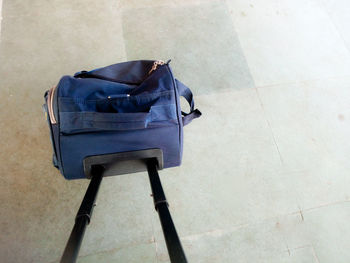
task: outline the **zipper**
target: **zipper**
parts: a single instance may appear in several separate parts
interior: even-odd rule
[[[157,69],[158,66],[166,64],[164,61],[160,60],[156,60],[156,62],[155,60],[151,69],[148,73],[149,74],[150,74]]]
[[[116,82],[129,85],[137,85],[140,83],[129,82],[121,80],[116,80],[112,78],[108,78],[108,77],[98,75],[85,71],[81,73],[73,76],[75,77],[73,78],[83,78],[81,79],[88,78],[92,78],[99,79],[112,82]]]
[[[57,122],[56,118],[54,114],[53,104],[54,102],[54,97],[57,86],[54,86],[54,87],[50,89],[48,95],[47,99],[48,111],[50,119],[51,124],[56,124]]]
[[[55,92],[57,88],[57,86],[53,86],[49,91],[47,99],[48,111],[50,119],[51,124],[57,124],[57,120],[55,116],[54,105],[55,102],[54,101],[56,93]],[[155,60],[152,67],[148,74],[150,74],[158,68],[158,66],[166,65],[171,61],[169,60],[166,64],[164,61],[160,60]],[[122,94],[120,95],[111,95],[106,98],[111,99],[112,99],[120,97],[128,97],[131,95],[129,94]],[[89,77],[93,77],[95,76],[91,76]]]

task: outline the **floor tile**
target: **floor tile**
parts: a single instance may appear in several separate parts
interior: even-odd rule
[[[203,3],[213,1],[211,0],[148,0],[144,1],[130,0],[120,0],[119,3],[119,7],[122,8],[126,9],[145,8],[152,8],[160,6],[168,6],[175,7],[181,5],[195,5],[193,4],[199,5]]]
[[[2,0],[0,0],[0,44],[1,42],[1,30],[2,16]]]
[[[196,94],[205,94],[227,89],[240,89],[253,87],[253,82],[235,32],[225,3],[221,2],[203,3],[199,5],[191,5],[172,7],[162,7],[133,9],[123,11],[123,29],[128,60],[144,58],[149,59],[161,59],[165,60],[172,59],[172,64],[175,76],[192,88]]]
[[[258,89],[258,93],[271,128],[282,159],[281,179],[287,182],[295,192],[301,209],[311,208],[330,203],[348,200],[350,197],[348,187],[350,180],[347,175],[349,167],[347,160],[350,156],[350,145],[347,139],[350,129],[350,125],[348,121],[349,107],[349,96],[350,78],[324,81],[313,81],[288,85],[280,85]]]
[[[291,262],[284,243],[275,226],[274,221],[264,221],[264,222],[240,228],[234,231],[215,231],[189,236],[183,238],[183,246],[189,262],[243,262]],[[157,254],[158,262],[168,262],[168,257],[165,245],[162,241],[161,243],[157,243]]]
[[[289,187],[293,189],[297,197],[297,202],[301,209],[307,209],[344,201],[349,201],[350,199],[349,189],[350,179],[348,175],[348,170],[342,168],[337,164],[329,162],[325,162],[317,169],[311,169],[307,171],[291,173],[281,174],[281,176],[285,182],[288,182]]]
[[[307,230],[308,226],[305,222],[305,211],[299,211],[299,212],[291,214],[280,216],[275,219],[276,223],[275,222],[276,229],[286,246],[288,251],[290,252],[299,248],[312,246],[312,243],[309,237]]]
[[[128,247],[110,251],[106,252],[101,252],[99,253],[78,258],[78,263],[86,263],[107,262],[120,262],[137,263],[141,262],[148,263],[153,263],[151,262],[157,263],[156,255],[155,250],[155,243],[149,244],[141,244]]]
[[[286,258],[286,262],[295,263],[319,263],[319,261],[316,255],[315,254],[313,247],[309,246],[305,246],[307,247],[303,247],[292,250],[288,253],[288,257]]]
[[[144,173],[137,173],[139,174],[126,175],[104,178],[102,183],[97,202],[98,205],[94,208],[94,213],[92,221],[87,232],[86,232],[80,255],[92,254],[101,251],[114,249],[135,244],[152,242],[153,238],[152,213],[154,209],[152,198],[150,196],[150,188],[148,180],[148,175]]]
[[[302,82],[294,84],[284,85],[280,85],[258,89],[258,93],[270,124],[283,161],[283,167],[288,170],[299,171],[321,167],[330,162],[335,162],[343,167],[347,167],[347,161],[350,156],[350,145],[347,139],[347,135],[350,130],[350,123],[347,121],[350,108],[348,103],[350,96],[348,87],[350,87],[349,78],[331,80]]]
[[[322,3],[325,8],[330,16],[333,23],[348,47],[349,50],[350,48],[350,34],[348,30],[348,26],[350,22],[349,14],[350,10],[350,6],[347,0],[321,0]]]
[[[115,63],[126,59],[121,26],[121,18],[117,10],[106,7],[105,9],[99,8],[97,13],[90,7],[84,11],[80,8],[80,12],[57,8],[47,10],[41,15],[24,15],[10,16],[11,11],[3,14],[0,53],[0,58],[2,62],[0,66],[1,86],[11,90],[11,94],[24,95],[25,90],[31,90],[31,94],[40,90],[40,94],[35,93],[35,97],[42,98],[44,91],[57,83],[61,75],[72,74],[83,69],[87,70]],[[4,6],[13,6],[17,12],[26,10],[26,7],[32,8],[28,2],[17,2],[5,1]],[[42,5],[50,3],[41,1]],[[33,10],[43,10],[39,7]],[[109,21],[115,21],[112,25]],[[89,5],[84,3],[84,7]]]
[[[313,210],[305,213],[305,221],[308,225],[307,230],[310,238],[315,249],[315,252],[320,262],[334,262],[345,263],[350,261],[350,251],[346,249],[350,241],[350,227],[348,223],[350,216],[350,202],[345,203]]]
[[[325,9],[321,6],[319,0],[295,1],[262,1],[228,0],[236,31],[256,85],[259,87],[268,85],[292,82],[296,81],[349,75],[348,69],[350,65],[350,54],[343,41],[333,24]]]
[[[292,253],[295,248],[302,247],[313,247],[315,257],[319,260],[316,262],[348,262],[350,258],[350,254],[346,247],[349,242],[350,232],[349,224],[347,224],[350,214],[350,202],[344,202],[338,204],[321,207],[304,211],[302,218],[300,215],[288,216],[279,221],[278,227],[284,236],[284,239]]]
[[[167,170],[161,173],[161,178],[179,234],[183,236],[219,229],[229,228],[281,214],[299,211],[296,195],[279,174],[278,171],[281,166],[279,155],[275,145],[268,125],[261,111],[260,105],[255,90],[249,89],[244,91],[226,93],[219,95],[203,95],[196,98],[198,107],[202,110],[203,116],[184,128],[184,158],[181,168]],[[154,228],[160,230],[158,219],[154,219]],[[158,237],[162,238],[161,232]]]
[[[234,230],[219,230],[186,236],[182,238],[182,243],[186,254],[189,261],[198,262],[284,262],[288,263],[311,262],[320,262],[314,248],[313,235],[309,230],[312,226],[313,222],[303,221],[298,213],[280,218],[273,218],[256,223],[242,226]],[[157,241],[157,254],[158,262],[170,262],[164,241]]]
[[[118,7],[118,1],[104,0],[100,0],[98,3],[94,1],[89,0],[85,1],[83,0],[63,1],[59,0],[47,1],[33,0],[29,2],[26,2],[18,0],[3,0],[3,12],[7,17],[30,16],[39,16],[51,14],[58,14],[67,16],[72,15],[79,15],[79,13],[92,14],[96,15],[100,17],[102,12],[106,14],[110,11]]]

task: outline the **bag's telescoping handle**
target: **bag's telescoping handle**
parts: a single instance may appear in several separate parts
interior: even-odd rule
[[[179,238],[174,224],[170,213],[168,207],[168,203],[165,196],[158,173],[157,168],[157,159],[150,159],[147,163],[148,172],[152,191],[154,201],[155,209],[158,212],[169,255],[170,259],[172,263],[187,263],[187,260]]]
[[[155,208],[159,215],[169,255],[170,259],[172,263],[187,263],[186,257],[169,211],[168,206],[158,173],[157,168],[158,162],[156,158],[146,160],[147,166],[154,202]],[[91,173],[92,177],[89,185],[76,217],[74,226],[62,256],[60,263],[75,263],[78,257],[80,248],[85,232],[86,227],[90,222],[97,195],[103,176],[104,170],[103,166],[92,166]]]
[[[83,200],[77,214],[75,219],[75,223],[68,241],[61,259],[60,263],[75,263],[79,253],[80,248],[85,232],[86,227],[90,222],[97,195],[101,181],[102,181],[103,171],[104,170],[102,166],[96,166],[92,168],[91,172],[92,174],[92,178],[89,185]]]

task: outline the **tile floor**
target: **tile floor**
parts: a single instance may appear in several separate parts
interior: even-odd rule
[[[350,163],[350,32],[350,3],[345,0],[287,0],[215,0],[137,1],[115,0],[34,1],[0,0],[0,15],[2,6],[2,18],[0,28],[0,163],[2,170],[0,181],[0,262],[58,262],[73,223],[74,216],[89,181],[65,181],[50,164],[51,148],[46,123],[41,109],[44,91],[56,83],[61,75],[132,59],[171,59],[175,74],[193,89],[197,105],[204,116],[186,128],[183,166],[162,171],[161,178],[169,201],[172,214],[190,262],[283,262],[350,263]],[[104,179],[92,221],[88,228],[78,262],[169,262],[158,218],[153,208],[147,174],[140,173]]]

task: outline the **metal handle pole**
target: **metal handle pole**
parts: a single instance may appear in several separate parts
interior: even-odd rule
[[[75,263],[79,253],[80,248],[85,232],[86,227],[90,222],[92,214],[100,184],[102,180],[103,173],[103,169],[100,165],[93,168],[93,175],[89,185],[75,219],[75,223],[61,259],[60,263]]]
[[[172,220],[171,215],[168,208],[168,204],[164,193],[158,173],[157,168],[157,160],[152,159],[147,162],[148,171],[155,207],[156,211],[158,212],[162,227],[170,259],[172,263],[187,263],[187,260],[179,238],[174,224]]]

